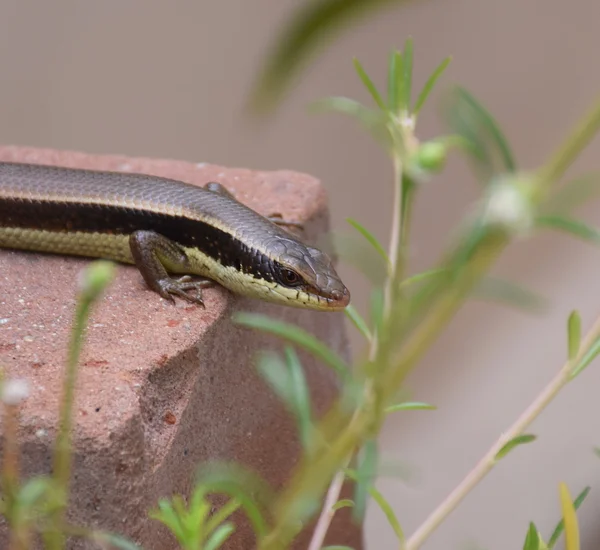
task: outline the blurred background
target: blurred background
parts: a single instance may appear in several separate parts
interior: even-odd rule
[[[445,55],[454,59],[419,121],[418,135],[425,139],[444,131],[436,109],[441,92],[455,82],[466,86],[496,115],[506,132],[522,167],[533,168],[545,160],[600,91],[598,64],[600,3],[594,1],[430,0],[391,7],[346,29],[310,66],[275,115],[257,124],[244,115],[245,102],[268,48],[302,0],[227,0],[215,1],[107,0],[103,2],[7,0],[0,2],[0,139],[1,143],[180,159],[260,169],[295,169],[320,177],[329,194],[334,227],[342,228],[348,215],[361,221],[383,240],[387,238],[391,192],[391,167],[386,157],[370,137],[351,120],[332,114],[308,115],[307,103],[328,95],[344,95],[368,101],[351,63],[356,55],[374,79],[382,85],[390,49],[401,48],[407,35],[414,36],[416,90]],[[414,399],[434,403],[440,409],[399,414],[387,423],[381,442],[390,475],[377,483],[396,509],[406,532],[411,533],[452,489],[548,382],[566,358],[566,318],[573,307],[581,310],[586,328],[600,311],[600,250],[560,235],[546,234],[512,246],[494,271],[552,298],[548,314],[536,316],[493,304],[472,303],[465,307],[408,381]],[[580,513],[583,549],[600,546],[600,460],[592,450],[600,441],[600,365],[595,365],[561,394],[530,430],[540,439],[508,456],[471,494],[425,545],[426,550],[521,547],[529,521],[534,520],[546,538],[560,516],[558,483],[565,480],[574,496],[589,484],[593,488]],[[448,233],[475,200],[479,188],[462,160],[453,158],[447,171],[421,191],[415,215],[413,271],[431,266],[447,242]],[[370,508],[366,528],[367,548],[394,548],[393,535],[379,509]],[[367,283],[351,268],[341,268],[358,307],[365,305]],[[600,143],[595,142],[575,166],[578,173],[596,170]],[[600,216],[600,202],[588,205],[583,213],[591,223]],[[360,340],[352,333],[355,352],[360,352]]]

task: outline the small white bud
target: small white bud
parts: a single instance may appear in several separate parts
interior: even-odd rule
[[[531,205],[529,199],[522,188],[516,184],[514,180],[506,180],[491,184],[483,212],[483,219],[486,224],[500,226],[507,230],[516,233],[522,233],[528,231],[533,225],[533,214]]]
[[[6,380],[2,386],[0,397],[3,403],[7,405],[16,406],[29,397],[29,382],[25,379],[9,379],[11,380]]]

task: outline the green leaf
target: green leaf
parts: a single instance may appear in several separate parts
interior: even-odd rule
[[[19,505],[23,508],[28,510],[36,506],[39,500],[47,496],[49,491],[53,490],[53,482],[51,478],[41,476],[32,478],[26,481],[20,489],[18,496]]]
[[[220,525],[240,507],[240,502],[235,499],[231,499],[218,510],[206,521],[204,526],[204,530],[206,534],[210,534],[214,530]]]
[[[400,109],[406,111],[408,114],[411,110],[411,93],[412,83],[413,61],[413,40],[409,37],[405,42],[404,49],[402,53],[402,59],[403,63],[402,67],[403,71],[400,87],[398,104]]]
[[[442,268],[436,268],[430,270],[419,273],[409,277],[403,280],[400,284],[400,287],[409,286],[422,281],[426,279],[435,277],[446,273],[448,269]]]
[[[344,311],[345,314],[348,318],[367,341],[370,342],[373,337],[369,328],[366,322],[355,307],[351,304],[349,304]]]
[[[196,474],[196,484],[202,486],[207,493],[225,494],[234,499],[238,502],[252,524],[254,533],[260,538],[267,532],[267,524],[265,520],[263,511],[268,509],[274,498],[274,492],[264,479],[257,474],[239,464],[230,462],[209,462],[200,466]]]
[[[369,92],[378,107],[383,111],[387,110],[385,103],[376,87],[358,60],[359,59],[354,58],[353,61],[355,69],[359,77]]]
[[[560,520],[553,532],[547,543],[548,549],[553,548],[564,529],[564,521]],[[589,493],[592,487],[587,486],[576,498],[573,502],[573,506],[575,510],[578,510],[581,505]]]
[[[401,80],[403,75],[403,58],[401,52],[393,51],[390,55],[388,74],[388,101],[389,109],[393,114],[398,114],[400,107]]]
[[[367,440],[364,445],[358,458],[357,476],[354,491],[354,497],[353,518],[358,524],[363,521],[366,509],[368,489],[372,486],[376,471],[378,454],[375,440]]]
[[[596,198],[600,192],[600,174],[596,173],[584,175],[568,182],[554,192],[540,207],[541,211],[548,214],[566,214],[576,207],[586,203],[590,200]]]
[[[548,305],[548,300],[543,296],[533,291],[512,282],[502,279],[489,276],[485,276],[473,290],[472,295],[473,299],[486,300],[490,300],[528,311],[540,312],[545,311]]]
[[[119,550],[142,550],[142,547],[117,534],[108,533],[96,531],[93,532],[91,537],[94,541],[111,544],[115,548]]]
[[[345,507],[352,507],[354,506],[354,502],[352,500],[348,499],[342,499],[338,501],[332,506],[332,510],[335,511]]]
[[[441,76],[451,61],[452,57],[448,57],[442,61],[428,79],[418,97],[413,110],[413,115],[418,115],[418,114],[425,103],[432,90],[440,76]]]
[[[246,312],[239,312],[233,315],[234,322],[247,327],[256,329],[273,334],[298,345],[305,349],[334,369],[340,376],[347,377],[349,370],[348,366],[343,359],[323,342],[304,330],[297,326],[283,322],[279,319],[272,318],[265,315]]]
[[[565,537],[565,550],[580,550],[580,542],[578,522],[575,509],[567,487],[565,483],[560,483],[559,490],[564,527]]]
[[[322,549],[320,550],[355,550],[351,547],[342,545],[332,545],[334,546],[330,546],[322,547]]]
[[[516,447],[520,445],[526,444],[532,442],[536,439],[536,436],[531,434],[524,434],[515,437],[506,443],[498,452],[495,457],[496,461],[503,458]]]
[[[331,43],[336,32],[351,21],[373,13],[384,7],[402,3],[408,0],[318,0],[300,4],[291,20],[282,30],[272,47],[252,93],[249,104],[256,110],[265,110],[273,106],[290,86],[301,68],[305,66],[313,53]]]
[[[372,485],[369,489],[369,493],[381,509],[397,537],[402,544],[405,539],[404,533],[391,505],[387,501],[383,495]],[[346,476],[356,482],[358,478],[357,473],[351,469],[346,469],[345,472]]]
[[[334,250],[343,263],[352,266],[360,273],[365,276],[372,285],[381,285],[385,283],[388,267],[379,254],[363,237],[353,231],[351,233],[335,230],[330,233],[329,238],[332,242],[330,249]],[[325,243],[322,243],[322,249],[326,248]]]
[[[578,311],[574,310],[570,315],[568,319],[568,357],[570,361],[573,361],[576,357],[579,351],[581,340],[581,318]]]
[[[169,529],[180,543],[184,538],[186,533],[180,518],[169,500],[165,499],[160,499],[158,503],[158,509],[150,511],[148,515],[152,519],[159,521],[169,528]]]
[[[540,544],[540,539],[538,531],[536,527],[533,522],[530,522],[523,548],[523,550],[539,550]]]
[[[226,522],[218,527],[203,546],[203,550],[216,550],[222,546],[229,537],[235,530],[235,526],[231,522]]]
[[[383,318],[384,304],[384,294],[383,289],[376,287],[371,290],[370,305],[370,311],[371,323],[374,328],[374,331],[378,330]]]
[[[584,356],[581,361],[572,371],[569,378],[574,379],[578,375],[597,357],[600,352],[600,338],[597,338],[590,347],[588,351]]]
[[[516,171],[516,164],[506,139],[502,132],[498,123],[488,111],[465,88],[457,87],[451,95],[445,110],[446,117],[449,124],[459,136],[469,143],[471,152],[478,165],[481,177],[486,180],[497,174]]]
[[[403,410],[436,410],[437,408],[436,406],[421,402],[405,402],[390,406],[385,409],[386,414]]]
[[[313,102],[310,107],[312,112],[331,111],[350,116],[356,120],[371,133],[376,140],[387,148],[391,143],[391,139],[390,132],[387,125],[387,116],[382,112],[369,109],[356,101],[345,97],[330,97]]]
[[[600,230],[597,229],[588,225],[583,221],[571,219],[557,215],[545,215],[536,217],[536,226],[543,227],[563,231],[580,238],[595,243],[600,243]]]
[[[391,267],[390,260],[384,248],[375,236],[357,221],[352,218],[346,218],[346,220],[352,227],[358,231],[382,258],[385,262],[389,270]]]

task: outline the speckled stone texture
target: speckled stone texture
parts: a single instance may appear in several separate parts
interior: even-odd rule
[[[229,316],[240,309],[267,313],[289,322],[295,322],[325,340],[345,356],[348,352],[342,313],[326,313],[298,310],[236,297],[220,287],[205,291],[206,310],[179,301],[175,307],[148,290],[135,267],[119,266],[116,279],[91,317],[78,380],[75,412],[74,455],[70,517],[72,523],[114,531],[132,538],[149,550],[176,549],[175,541],[161,525],[148,519],[146,513],[159,499],[177,493],[188,495],[196,466],[209,459],[237,460],[263,475],[274,487],[282,487],[299,456],[300,449],[293,420],[255,371],[252,357],[259,348],[280,348],[280,341],[233,325]],[[0,363],[10,376],[26,377],[32,390],[22,409],[22,464],[24,476],[49,472],[70,326],[74,315],[76,279],[87,260],[0,249]],[[305,222],[305,238],[312,242],[329,227],[326,197],[321,183],[309,176],[288,171],[261,172],[177,161],[92,155],[74,152],[0,146],[0,160],[149,173],[202,185],[210,180],[220,181],[236,194],[237,198],[264,215],[279,211],[287,219]],[[307,355],[301,354],[311,389],[316,414],[322,414],[335,397],[336,387],[333,373]],[[362,530],[351,523],[347,509],[337,513],[327,542],[362,549]],[[225,549],[253,549],[254,539],[243,520],[237,532]],[[6,525],[0,526],[0,548],[6,548]],[[70,548],[96,548],[92,544],[75,540]],[[294,548],[306,548],[308,537],[304,536]]]

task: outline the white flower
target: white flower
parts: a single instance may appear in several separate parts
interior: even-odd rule
[[[25,379],[11,379],[4,382],[0,396],[3,403],[14,406],[19,404],[29,396],[29,382]]]

